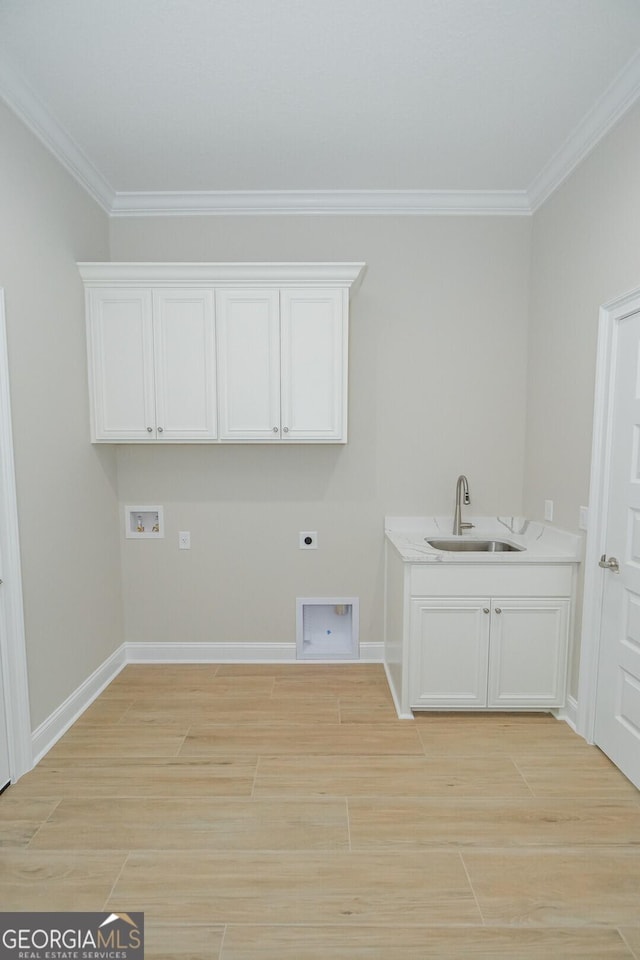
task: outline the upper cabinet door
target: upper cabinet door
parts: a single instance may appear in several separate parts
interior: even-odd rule
[[[298,289],[290,288],[281,290],[282,439],[314,441],[347,441],[346,407],[346,385],[348,334],[347,324],[348,294],[344,289]]]
[[[219,408],[219,437],[224,440],[278,440],[280,436],[280,383],[279,294],[277,290],[269,289],[223,289],[216,291],[218,382]]]
[[[153,318],[157,439],[172,440],[211,440],[217,437],[215,366],[215,342],[214,299],[212,289],[156,289],[153,294]]]
[[[94,440],[145,440],[156,436],[154,396],[152,306],[151,290],[147,289],[119,289],[93,288],[87,294],[88,337],[90,392],[92,400],[92,431]]]

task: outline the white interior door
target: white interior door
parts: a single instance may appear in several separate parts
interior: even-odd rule
[[[11,769],[9,751],[8,731],[7,716],[6,711],[7,707],[4,689],[4,679],[2,665],[2,659],[0,656],[0,792],[9,784],[11,777]]]
[[[0,586],[0,787],[4,787],[10,779],[16,780],[32,767],[31,730],[24,627],[17,506],[13,452],[6,331],[3,291],[0,287],[0,576],[4,581]]]
[[[611,418],[609,430],[606,511],[604,546],[607,565],[601,569],[603,594],[597,680],[594,740],[632,782],[640,788],[640,312],[635,312],[618,320],[611,351]]]

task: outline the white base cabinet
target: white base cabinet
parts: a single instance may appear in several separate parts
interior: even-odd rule
[[[294,442],[345,443],[347,438],[348,297],[361,280],[365,264],[202,264],[86,263],[78,265],[85,284],[92,434],[93,442]]]
[[[565,705],[570,631],[577,563],[539,563],[511,565],[505,563],[427,564],[404,562],[387,542],[385,586],[385,665],[399,715],[410,717],[413,710],[545,710]]]
[[[561,706],[564,702],[567,652],[569,599],[543,598],[454,598],[450,599],[415,599],[411,601],[411,645],[415,668],[411,670],[411,705],[412,709],[429,708],[481,707],[538,708]]]

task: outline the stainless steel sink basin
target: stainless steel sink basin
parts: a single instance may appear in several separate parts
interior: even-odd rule
[[[445,551],[466,552],[519,552],[526,549],[508,542],[497,540],[477,540],[467,539],[463,540],[451,539],[434,539],[424,538],[428,544],[436,549]]]

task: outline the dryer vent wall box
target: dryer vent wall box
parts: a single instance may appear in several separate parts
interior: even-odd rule
[[[125,508],[125,535],[127,539],[159,539],[164,538],[164,525],[163,506],[154,505],[132,506],[128,504]]]
[[[359,659],[359,598],[297,598],[297,640],[296,645],[297,659],[310,660],[324,660]]]

